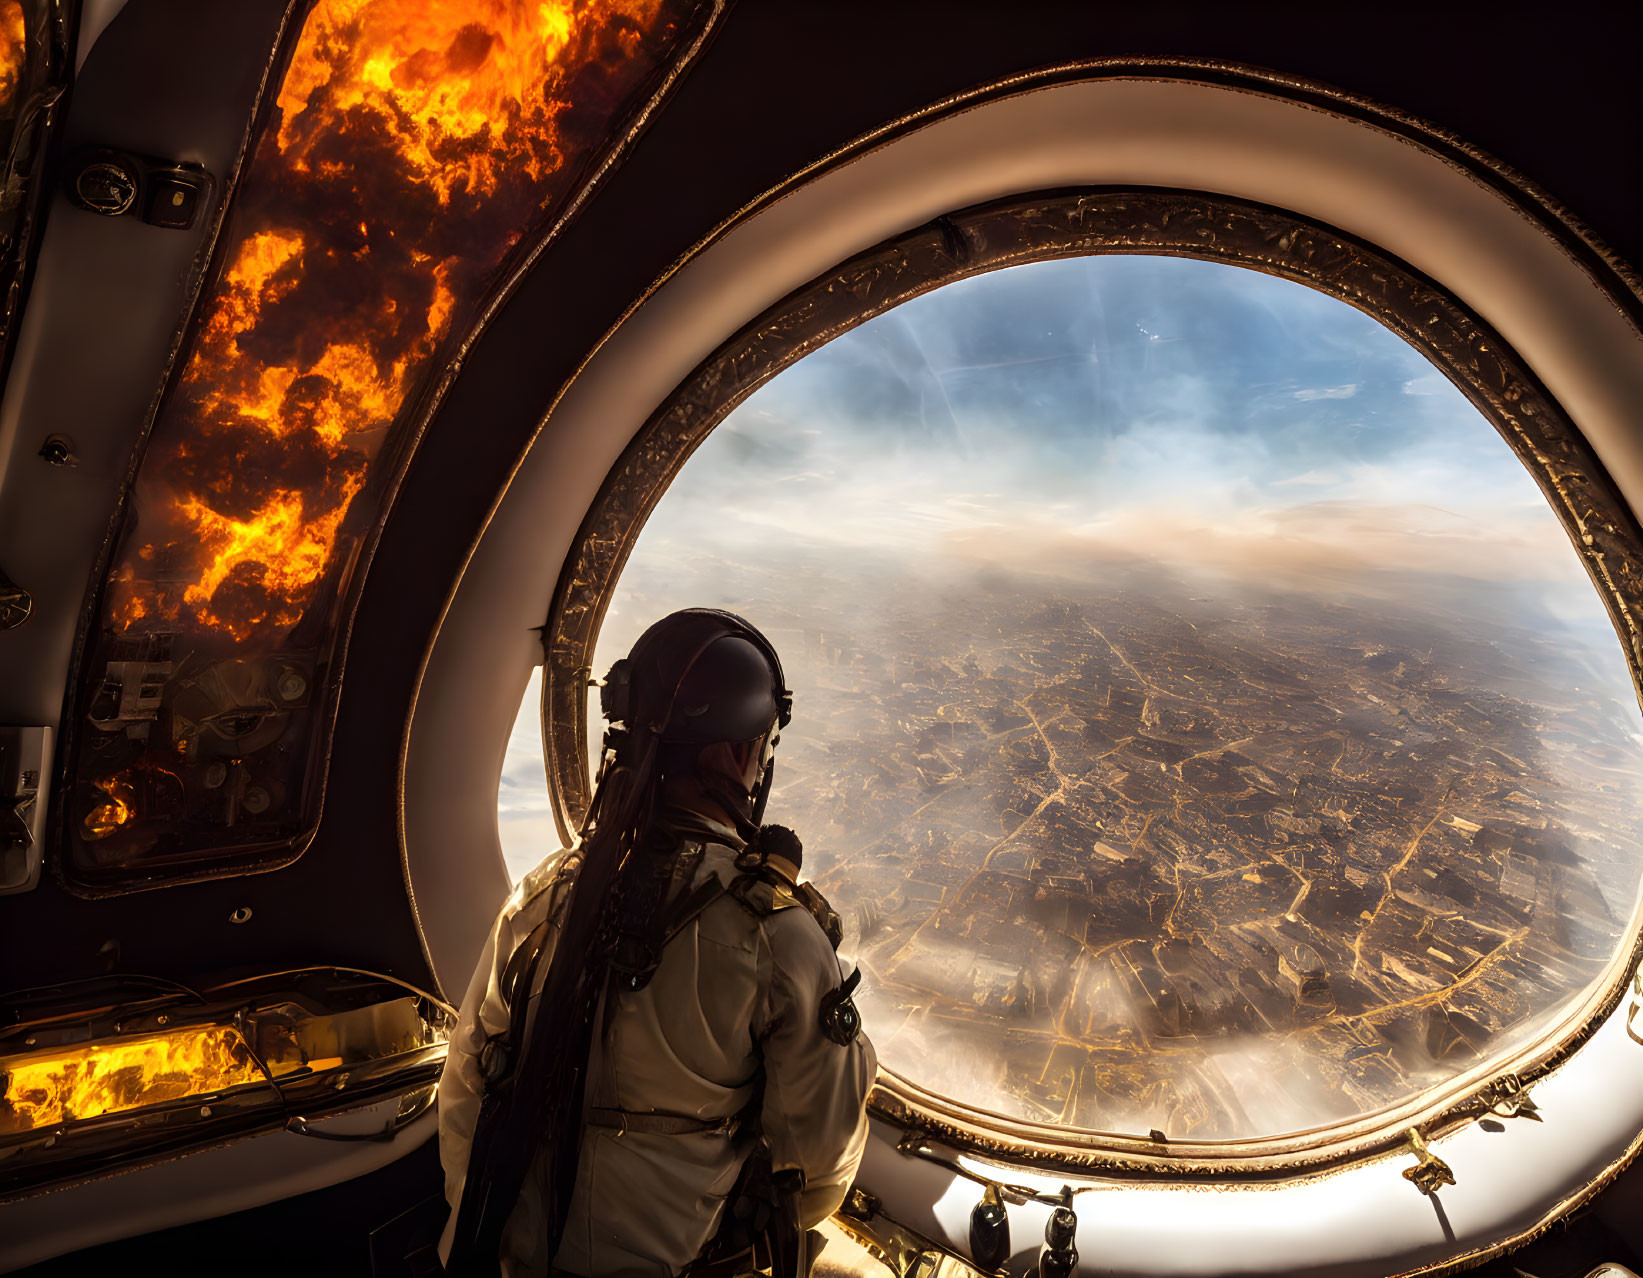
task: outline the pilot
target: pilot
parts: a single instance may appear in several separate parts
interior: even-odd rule
[[[599,785],[577,846],[551,856],[523,879],[496,922],[464,1001],[440,1086],[440,1150],[452,1212],[440,1250],[451,1274],[655,1275],[736,1273],[762,1263],[778,1275],[804,1272],[805,1234],[841,1205],[866,1145],[865,1101],[877,1063],[850,998],[857,976],[841,977],[838,918],[799,873],[802,845],[783,827],[759,825],[772,780],[773,750],[791,704],[775,649],[751,624],[729,612],[691,608],[662,618],[611,671],[600,696],[609,727]]]

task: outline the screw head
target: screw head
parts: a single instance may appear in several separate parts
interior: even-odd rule
[[[70,437],[60,434],[51,434],[44,442],[38,451],[38,455],[51,465],[57,467],[71,467],[76,465],[78,460],[76,446]]]

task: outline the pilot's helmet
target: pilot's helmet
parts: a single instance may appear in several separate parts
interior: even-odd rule
[[[693,775],[714,789],[730,783],[736,804],[751,803],[758,813],[769,790],[773,755],[779,731],[790,719],[791,695],[785,687],[780,661],[768,639],[750,623],[735,614],[712,609],[687,609],[664,616],[641,636],[627,658],[615,663],[601,690],[601,708],[614,727],[607,741],[617,760],[636,757],[643,738],[653,734],[659,745],[658,764],[664,778]]]
[[[791,701],[775,649],[755,626],[733,613],[709,609],[686,609],[667,615],[645,631],[628,656],[614,664],[601,689],[601,707],[605,717],[632,733],[654,731],[665,745],[757,742],[789,721]]]
[[[762,648],[740,634],[726,634],[708,644],[680,681],[670,716],[662,731],[662,741],[684,743],[743,742],[764,736],[775,725],[781,713],[778,678]]]

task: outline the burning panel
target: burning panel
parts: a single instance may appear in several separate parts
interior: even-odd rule
[[[265,1081],[237,1030],[229,1026],[196,1026],[169,1033],[51,1050],[8,1060],[4,1098],[0,1102],[0,1137],[67,1122],[88,1119]]]
[[[549,219],[570,201],[688,45],[704,6],[685,0],[491,0],[428,4],[388,0],[319,0],[303,26],[221,242],[220,274],[201,307],[191,350],[157,418],[89,642],[68,812],[71,877],[100,888],[285,861],[313,819],[335,639],[354,564],[392,482],[393,429],[431,402],[450,360]]]
[[[455,1016],[451,1009],[421,992],[369,973],[327,967],[256,978],[197,993],[163,982],[119,977],[0,1000],[0,1194],[1,1198],[74,1179],[85,1171],[105,1171],[116,1162],[175,1152],[293,1123],[290,1115],[317,1117],[425,1087],[438,1076]]]
[[[0,0],[0,122],[8,124],[16,115],[17,101],[23,78],[26,48],[25,16],[21,0]]]

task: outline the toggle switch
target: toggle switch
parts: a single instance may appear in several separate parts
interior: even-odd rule
[[[144,220],[152,225],[170,229],[188,230],[193,226],[204,198],[207,183],[203,173],[179,169],[155,170],[147,173]]]

